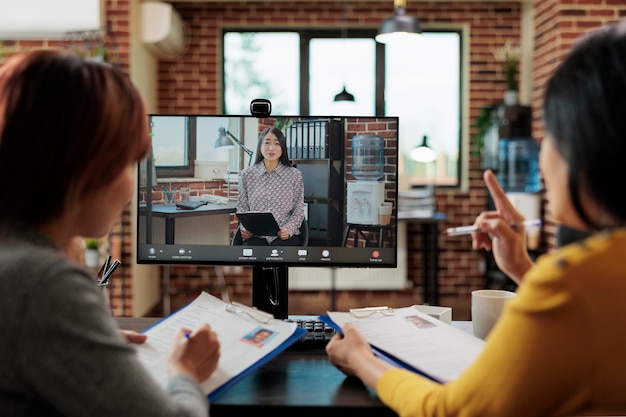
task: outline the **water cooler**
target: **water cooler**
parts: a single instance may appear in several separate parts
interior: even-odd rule
[[[375,225],[379,223],[379,208],[385,199],[385,182],[380,180],[384,175],[384,139],[377,135],[355,135],[352,139],[353,162],[352,167],[352,175],[356,180],[347,182],[347,222],[368,225]]]

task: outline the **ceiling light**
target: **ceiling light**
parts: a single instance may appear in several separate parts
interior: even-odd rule
[[[350,101],[354,102],[356,100],[355,99],[354,95],[353,95],[347,91],[345,86],[344,86],[342,91],[336,95],[335,94],[334,100],[335,102],[342,101]]]
[[[389,43],[401,39],[414,39],[422,32],[419,21],[406,14],[406,0],[394,0],[394,15],[391,17],[384,20],[381,25],[377,36],[376,37],[376,41],[382,43]]]
[[[422,144],[411,151],[410,154],[411,159],[416,160],[414,161],[426,163],[433,162],[436,158],[436,153],[427,143],[427,137],[428,136],[424,135]]]

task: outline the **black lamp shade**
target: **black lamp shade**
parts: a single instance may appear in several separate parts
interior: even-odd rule
[[[392,36],[399,33],[414,35],[421,34],[422,32],[419,21],[406,14],[404,7],[399,6],[395,8],[393,16],[384,20],[381,25],[376,39],[378,42],[387,43]]]
[[[334,99],[335,102],[340,101],[355,101],[354,95],[353,95],[347,91],[345,86],[344,86],[342,91],[335,96]]]

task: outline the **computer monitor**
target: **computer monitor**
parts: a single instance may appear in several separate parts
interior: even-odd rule
[[[139,165],[137,221],[137,261],[141,264],[243,265],[253,267],[253,305],[280,317],[287,315],[288,267],[347,267],[392,268],[397,267],[398,117],[276,116],[264,117],[190,114],[186,115],[150,114],[149,121],[153,143],[153,154]],[[242,172],[256,163],[260,135],[267,127],[276,127],[283,133],[285,148],[291,166],[301,172],[303,196],[288,203],[278,195],[268,196],[283,206],[273,213],[283,221],[285,204],[291,204],[305,214],[298,231],[300,237],[288,246],[250,246],[241,235],[238,211],[242,211],[242,197],[264,183],[243,185]],[[167,194],[174,192],[173,204],[168,205]],[[200,206],[187,206],[188,201]],[[245,208],[255,209],[248,203]]]

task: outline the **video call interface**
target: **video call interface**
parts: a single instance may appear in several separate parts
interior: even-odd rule
[[[262,119],[250,116],[153,114],[148,117],[152,140],[152,155],[140,163],[138,171],[137,244],[138,264],[198,264],[267,266],[314,266],[395,267],[397,263],[397,227],[398,117],[333,117],[270,116]],[[283,145],[291,165],[301,173],[304,197],[271,195],[278,207],[268,211],[282,219],[284,210],[288,219],[291,214],[304,211],[298,237],[287,246],[270,244],[253,245],[241,236],[239,212],[254,211],[253,200],[244,202],[250,193],[238,192],[244,189],[263,189],[264,183],[243,184],[242,172],[256,164],[261,131],[269,127],[278,128],[284,138]],[[268,234],[267,218],[253,213],[251,228],[259,227]]]

